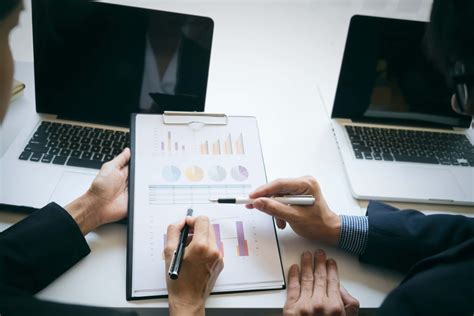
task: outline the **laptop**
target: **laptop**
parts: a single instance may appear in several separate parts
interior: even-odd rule
[[[366,16],[354,16],[351,20],[332,113],[332,125],[353,195],[358,199],[462,205],[474,205],[474,140],[469,130],[472,118],[456,114],[450,107],[453,90],[449,88],[444,77],[433,64],[427,53],[425,35],[427,23]]]
[[[42,119],[34,125],[23,128],[1,159],[2,187],[0,194],[0,204],[39,208],[52,201],[65,205],[86,192],[102,164],[111,160],[130,144],[129,126],[132,113],[162,113],[166,111],[204,111],[208,78],[213,32],[213,20],[205,17],[88,1],[67,0],[57,1],[32,0],[36,109]]]

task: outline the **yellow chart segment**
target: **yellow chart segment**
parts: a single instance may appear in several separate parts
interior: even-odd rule
[[[193,182],[197,182],[201,181],[204,177],[204,173],[203,169],[197,166],[192,166],[188,168],[187,168],[185,172],[185,175],[188,180]]]

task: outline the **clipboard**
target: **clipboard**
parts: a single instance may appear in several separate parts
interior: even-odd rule
[[[258,129],[255,117],[243,116],[234,116],[230,117],[224,114],[212,113],[182,112],[166,112],[162,115],[150,114],[132,114],[131,123],[131,137],[130,141],[131,147],[131,154],[129,180],[128,234],[127,235],[127,260],[126,283],[126,296],[127,300],[135,300],[167,297],[167,293],[163,293],[150,291],[151,294],[141,294],[137,295],[139,287],[135,284],[139,282],[133,279],[137,277],[140,264],[144,265],[137,260],[135,252],[143,251],[137,249],[136,240],[142,240],[140,236],[136,237],[135,234],[141,234],[141,229],[136,229],[135,224],[144,222],[136,212],[135,206],[138,198],[136,192],[142,192],[136,188],[141,184],[137,184],[137,161],[141,161],[139,157],[141,155],[137,151],[137,138],[140,134],[139,129],[140,129],[138,119],[146,119],[155,120],[153,124],[160,125],[160,129],[172,129],[174,132],[182,129],[191,130],[198,133],[202,130],[208,128],[218,129],[223,128],[229,128],[233,121],[254,121],[258,135]],[[271,269],[266,268],[266,270],[272,270],[274,275],[278,274],[277,281],[271,281],[268,286],[251,286],[237,286],[233,289],[232,286],[222,285],[222,289],[217,292],[218,294],[227,293],[233,293],[263,291],[279,289],[286,289],[286,280],[282,262],[280,248],[275,224],[273,219],[262,213],[254,212],[252,216],[266,216],[271,222],[265,223],[265,231],[262,230],[262,235],[267,237],[271,234],[273,239],[266,242],[270,245],[275,245],[267,248],[274,248],[272,254],[272,262],[276,262]],[[242,249],[240,244],[241,240],[237,237],[232,239],[237,239],[237,253],[233,259],[232,251],[234,246],[230,242],[224,240],[220,245],[225,252],[224,257],[224,264],[226,260],[251,260],[252,251],[257,251],[261,248],[255,248],[256,243],[249,240],[248,236],[248,227],[245,227],[246,231],[244,231],[244,227],[247,223],[245,218],[240,221],[236,220],[235,222],[237,234],[239,234],[239,228],[243,235],[247,234],[247,239],[245,240],[247,247]],[[261,180],[266,183],[267,181],[260,141],[258,136],[258,146],[252,147],[259,153],[254,153],[261,158],[263,176]],[[176,141],[176,146],[170,146],[171,142],[163,146],[163,142],[161,142],[161,149],[159,143],[157,149],[158,151],[162,149],[171,151],[181,151],[181,146]],[[224,229],[230,225],[226,222],[221,223],[218,217],[213,224],[215,230],[217,224],[224,234]],[[237,155],[243,149],[243,144],[241,148],[237,148],[233,154]],[[209,161],[213,159],[217,161],[218,157],[210,157],[211,153],[207,152]],[[218,283],[226,269],[221,273],[215,288],[218,288]],[[200,155],[206,155],[206,151],[201,151]],[[195,187],[192,185],[182,185],[185,187]],[[238,146],[240,140],[236,140],[236,146]],[[213,185],[209,185],[209,190],[213,189]],[[183,209],[189,207],[189,205],[183,205]],[[165,268],[161,272],[165,277]],[[172,134],[168,130],[168,138]],[[160,263],[158,258],[157,270]],[[192,201],[197,205],[199,201]],[[143,288],[151,288],[148,286],[143,286]],[[188,148],[183,148],[183,151],[188,150]],[[253,225],[264,225],[259,223]],[[229,179],[231,172],[228,172]],[[231,156],[227,153],[227,158]],[[277,256],[279,260],[274,260]],[[224,151],[220,154],[224,155]],[[216,206],[221,208],[224,206]],[[218,242],[221,240],[219,236]],[[160,133],[159,131],[154,133]]]

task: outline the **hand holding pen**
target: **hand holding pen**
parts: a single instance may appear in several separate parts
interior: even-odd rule
[[[341,223],[340,217],[329,208],[325,201],[318,183],[313,177],[304,177],[296,179],[283,179],[274,181],[255,190],[249,197],[253,203],[245,206],[250,209],[256,209],[274,217],[279,228],[284,230],[287,222],[297,234],[308,239],[324,242],[331,245],[336,245],[339,239]],[[272,197],[285,195],[298,196],[311,196],[315,199],[313,205],[309,204],[287,205],[292,203],[282,203]]]
[[[167,239],[165,247],[166,278],[169,297],[170,312],[177,315],[185,314],[204,313],[204,308],[205,302],[211,291],[214,286],[216,280],[223,268],[223,259],[217,247],[215,235],[213,227],[208,218],[203,216],[195,217],[186,216],[186,218],[175,224],[169,226],[167,232]],[[182,232],[186,225],[193,230],[193,235],[192,239],[184,250],[184,254],[179,272],[179,277],[174,280],[169,277],[168,272],[169,272],[173,256],[181,243]]]
[[[315,200],[314,196],[310,195],[286,195],[288,196],[275,197],[271,197],[272,200],[283,204],[290,205],[311,206],[315,204]],[[209,199],[210,202],[222,204],[240,204],[253,205],[257,199],[245,198],[216,198],[214,199]]]

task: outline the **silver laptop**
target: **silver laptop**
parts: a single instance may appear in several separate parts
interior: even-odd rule
[[[453,91],[448,86],[445,79],[428,57],[425,40],[426,23],[362,16],[355,16],[351,21],[332,114],[333,128],[354,197],[360,199],[466,205],[474,205],[474,140],[470,129],[472,118],[458,115],[450,107]]]
[[[94,2],[70,0],[48,2],[32,0],[36,109],[42,119],[33,126],[24,127],[1,158],[1,181],[0,204],[40,208],[52,200],[64,206],[85,192],[90,185],[102,164],[112,159],[129,145],[128,127],[131,113],[162,113],[166,110],[183,111],[204,111],[213,31],[213,22],[210,18]]]

